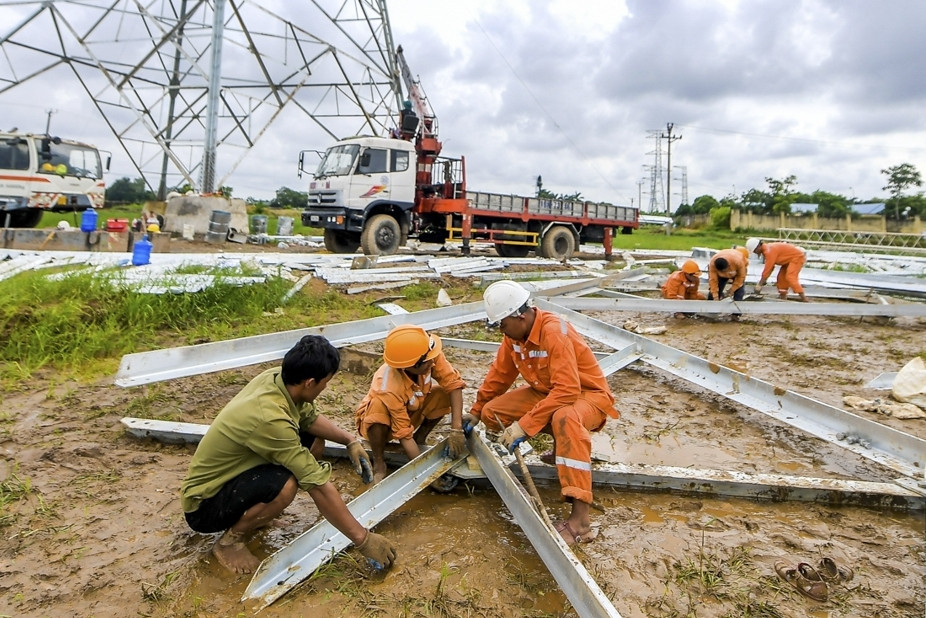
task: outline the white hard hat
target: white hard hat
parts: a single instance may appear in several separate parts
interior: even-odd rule
[[[508,280],[501,280],[491,284],[484,292],[484,306],[489,324],[496,324],[503,319],[516,313],[526,304],[530,297],[530,292],[516,282]]]
[[[754,253],[756,248],[760,244],[761,240],[758,238],[752,237],[746,241],[745,246],[749,253]]]

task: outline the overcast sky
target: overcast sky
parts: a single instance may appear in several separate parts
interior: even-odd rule
[[[748,1],[618,0],[394,0],[388,4],[393,35],[422,84],[439,119],[445,155],[466,157],[470,190],[532,194],[539,174],[545,188],[557,193],[580,192],[586,199],[647,206],[656,141],[650,132],[665,134],[667,122],[680,139],[672,143],[672,207],[681,202],[685,174],[689,201],[704,194],[720,197],[766,186],[765,178],[797,177],[797,189],[809,193],[817,189],[863,199],[886,195],[881,169],[908,161],[926,175],[926,0],[752,0]],[[271,197],[280,185],[304,190],[308,179],[295,177],[296,152],[326,144],[292,144],[292,124],[270,128],[252,162],[246,159],[229,182],[237,196]],[[44,128],[45,115],[34,105],[15,104],[0,96],[0,124]],[[79,125],[101,144],[112,143],[112,135],[89,107]],[[116,159],[108,181],[135,173]],[[662,139],[663,165],[668,141]]]

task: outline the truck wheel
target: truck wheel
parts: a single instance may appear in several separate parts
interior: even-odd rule
[[[532,247],[521,245],[515,245],[496,243],[494,247],[496,252],[500,257],[513,258],[517,258],[526,257],[530,251]]]
[[[324,245],[327,250],[333,253],[344,254],[354,253],[360,245],[360,242],[356,235],[336,230],[324,229]]]
[[[576,241],[572,232],[569,228],[562,226],[553,226],[544,236],[541,242],[540,251],[541,256],[558,260],[564,260],[570,258],[574,254],[576,246]]]
[[[37,208],[29,208],[27,209],[20,209],[9,212],[10,218],[9,226],[12,228],[33,228],[37,226],[43,217],[44,211]],[[6,212],[0,212],[0,227],[6,222]]]
[[[361,245],[364,255],[391,255],[397,252],[400,244],[401,230],[398,222],[391,215],[381,214],[370,218],[364,227],[361,237]]]

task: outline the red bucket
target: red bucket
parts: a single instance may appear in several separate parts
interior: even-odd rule
[[[122,232],[127,231],[129,223],[127,219],[107,219],[105,229],[110,232]]]

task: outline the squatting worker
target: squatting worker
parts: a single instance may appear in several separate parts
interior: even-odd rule
[[[765,266],[755,290],[757,294],[761,292],[761,288],[765,285],[772,271],[776,265],[780,267],[777,277],[776,284],[781,301],[787,299],[789,288],[799,295],[800,302],[808,302],[803,288],[799,281],[799,274],[806,261],[806,253],[803,249],[792,244],[784,242],[777,242],[767,243],[757,238],[749,238],[746,243],[747,250],[764,257]]]
[[[267,370],[256,377],[225,406],[212,423],[193,455],[187,477],[181,485],[181,502],[189,526],[198,533],[224,532],[212,549],[221,565],[237,573],[252,573],[261,563],[245,546],[246,535],[276,518],[294,499],[298,489],[306,490],[323,516],[352,542],[364,556],[386,567],[391,565],[396,555],[394,547],[386,538],[364,528],[348,510],[337,488],[330,481],[330,464],[317,461],[303,442],[314,437],[346,445],[351,461],[358,473],[370,471],[370,461],[358,439],[318,413],[313,403],[339,368],[339,352],[325,337],[307,334],[286,354],[281,367]]]
[[[717,252],[710,260],[708,269],[709,279],[709,289],[708,300],[721,300],[727,295],[732,296],[735,301],[743,300],[745,293],[745,281],[747,269],[747,262],[742,253],[736,249],[726,249]],[[731,287],[725,295],[725,287],[729,283]]]
[[[673,272],[668,278],[662,289],[663,298],[677,300],[706,300],[705,294],[699,292],[699,287],[701,272],[697,263],[693,260],[687,260],[682,266],[680,270]]]
[[[511,452],[524,440],[541,432],[553,434],[555,459],[563,499],[572,502],[571,514],[555,527],[568,544],[592,541],[598,533],[592,526],[588,510],[593,501],[591,467],[591,432],[601,430],[608,417],[618,418],[613,395],[594,354],[579,333],[560,316],[531,306],[528,291],[515,282],[504,280],[491,284],[484,293],[484,305],[489,323],[497,325],[505,336],[468,415],[463,416],[466,430],[482,421],[490,431],[503,431],[501,441]],[[527,385],[508,390],[520,374]]]
[[[440,338],[415,325],[401,325],[390,331],[385,338],[383,357],[385,361],[374,374],[369,391],[355,411],[357,431],[369,441],[373,457],[373,483],[379,482],[388,474],[383,451],[390,440],[398,440],[410,460],[420,455],[419,444],[425,444],[427,437],[441,419],[450,414],[449,456],[455,458],[467,449],[462,428],[463,389],[465,385],[460,374],[444,356]]]

